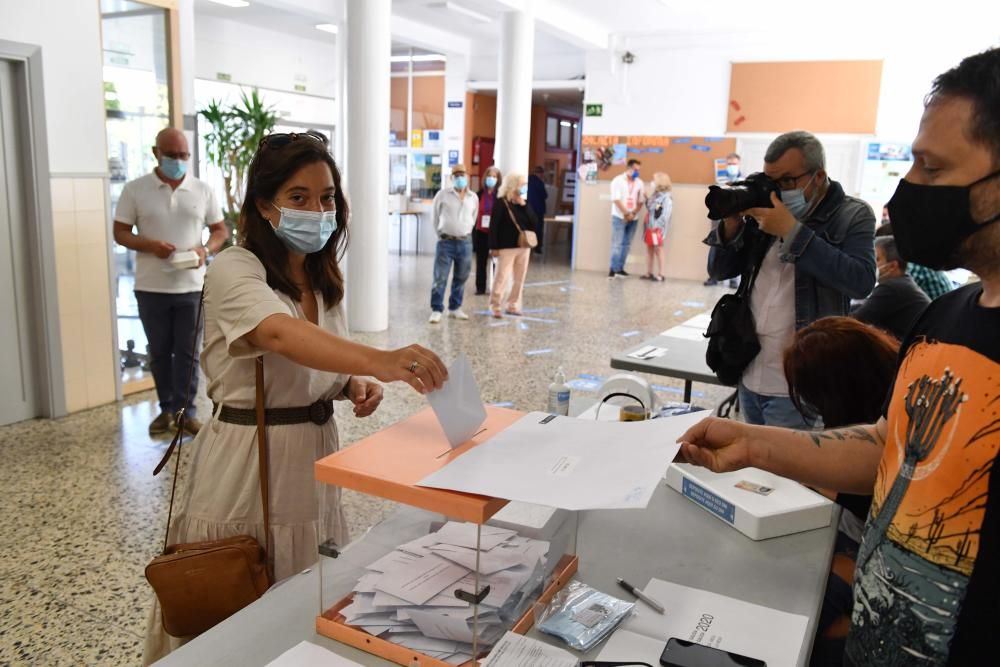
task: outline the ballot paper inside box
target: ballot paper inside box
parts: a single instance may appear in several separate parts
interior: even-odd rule
[[[452,491],[420,487],[415,484],[459,455],[489,439],[522,417],[520,412],[490,407],[481,433],[453,450],[431,410],[425,410],[316,463],[316,480],[400,503],[403,508],[345,549],[329,541],[320,548],[320,614],[315,621],[318,633],[408,667],[416,657],[420,665],[475,664],[507,630],[524,634],[533,624],[533,604],[547,601],[576,573],[576,512],[546,512],[544,508],[520,506],[516,512],[505,512],[501,525],[490,525],[491,518],[508,504],[506,500]],[[525,525],[516,524],[520,515]]]

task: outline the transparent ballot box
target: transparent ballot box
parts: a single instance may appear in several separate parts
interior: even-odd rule
[[[495,498],[416,486],[423,478],[520,419],[522,412],[490,407],[482,432],[453,451],[430,409],[426,410],[315,463],[317,481],[400,503],[385,519],[342,549],[332,539],[321,543],[319,564],[320,604],[316,632],[407,667],[475,664],[508,629],[523,634],[533,625],[533,605],[546,602],[576,573],[577,516],[575,512],[522,504]]]

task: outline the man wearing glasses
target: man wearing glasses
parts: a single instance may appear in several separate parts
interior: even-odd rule
[[[826,171],[824,148],[814,135],[799,130],[778,136],[766,151],[764,173],[781,189],[781,196],[771,192],[772,207],[754,208],[719,222],[705,242],[717,248],[709,268],[712,277],[720,280],[741,275],[746,282],[758,262],[761,266],[749,297],[761,350],[744,371],[739,386],[739,400],[747,423],[810,429],[816,425],[814,415],[801,415],[789,398],[781,358],[795,331],[822,317],[849,314],[850,299],[866,298],[875,285],[874,215],[868,203],[847,195],[840,184],[830,179]]]
[[[136,251],[135,292],[139,314],[149,345],[150,363],[160,406],[160,413],[149,426],[150,435],[167,433],[173,429],[175,412],[185,408],[185,431],[196,434],[201,425],[195,417],[193,401],[199,375],[190,371],[198,361],[197,346],[192,357],[192,339],[199,334],[196,318],[207,254],[218,252],[229,235],[212,188],[186,172],[190,155],[186,137],[179,129],[167,128],[158,133],[153,151],[158,163],[153,172],[125,184],[114,215],[114,238],[117,243]],[[195,251],[197,265],[193,267],[171,261],[176,252]],[[208,240],[203,246],[202,233],[205,226],[211,231]],[[191,405],[183,405],[186,395],[192,396]],[[188,391],[189,376],[193,387]]]

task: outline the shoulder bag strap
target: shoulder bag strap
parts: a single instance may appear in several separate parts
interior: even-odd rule
[[[265,554],[268,572],[269,580],[274,582],[272,537],[270,529],[269,490],[269,456],[266,429],[263,356],[257,356],[256,361],[255,379],[256,387],[255,410],[256,414],[260,487],[262,501],[265,536]]]
[[[523,231],[521,227],[518,223],[515,214],[506,198],[503,198],[505,204],[509,214],[512,222],[517,229],[520,234]]]
[[[198,334],[201,327],[204,299],[204,286],[199,298],[195,328],[193,335],[191,356],[192,362],[189,372],[188,385],[188,392],[185,398],[184,406],[178,413],[176,419],[176,433],[161,460],[154,469],[153,476],[159,475],[176,448],[178,452],[172,482],[167,521],[165,530],[163,552],[167,548],[178,475],[180,462],[180,453],[179,446],[183,437],[186,408],[191,400],[191,388],[197,362],[195,361],[197,348]]]
[[[741,282],[735,295],[742,298],[750,293],[754,285],[765,257],[774,241],[775,237],[768,235],[762,235],[758,240],[751,252],[756,253],[753,269],[749,280]]]

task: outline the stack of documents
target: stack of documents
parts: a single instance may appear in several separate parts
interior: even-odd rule
[[[472,642],[477,637],[480,650],[492,646],[541,592],[544,578],[544,563],[550,547],[549,542],[520,536],[513,530],[469,523],[449,522],[439,530],[403,545],[368,566],[367,571],[355,587],[352,603],[341,610],[346,623],[387,640],[452,664],[460,664],[472,658]],[[471,594],[488,586],[491,590],[478,607],[478,622],[472,623],[476,610],[473,605],[456,597],[453,591],[462,590]],[[479,528],[478,589],[476,585],[477,532]]]
[[[650,360],[664,355],[668,351],[667,348],[651,345],[647,345],[628,354],[627,357],[643,360]]]

